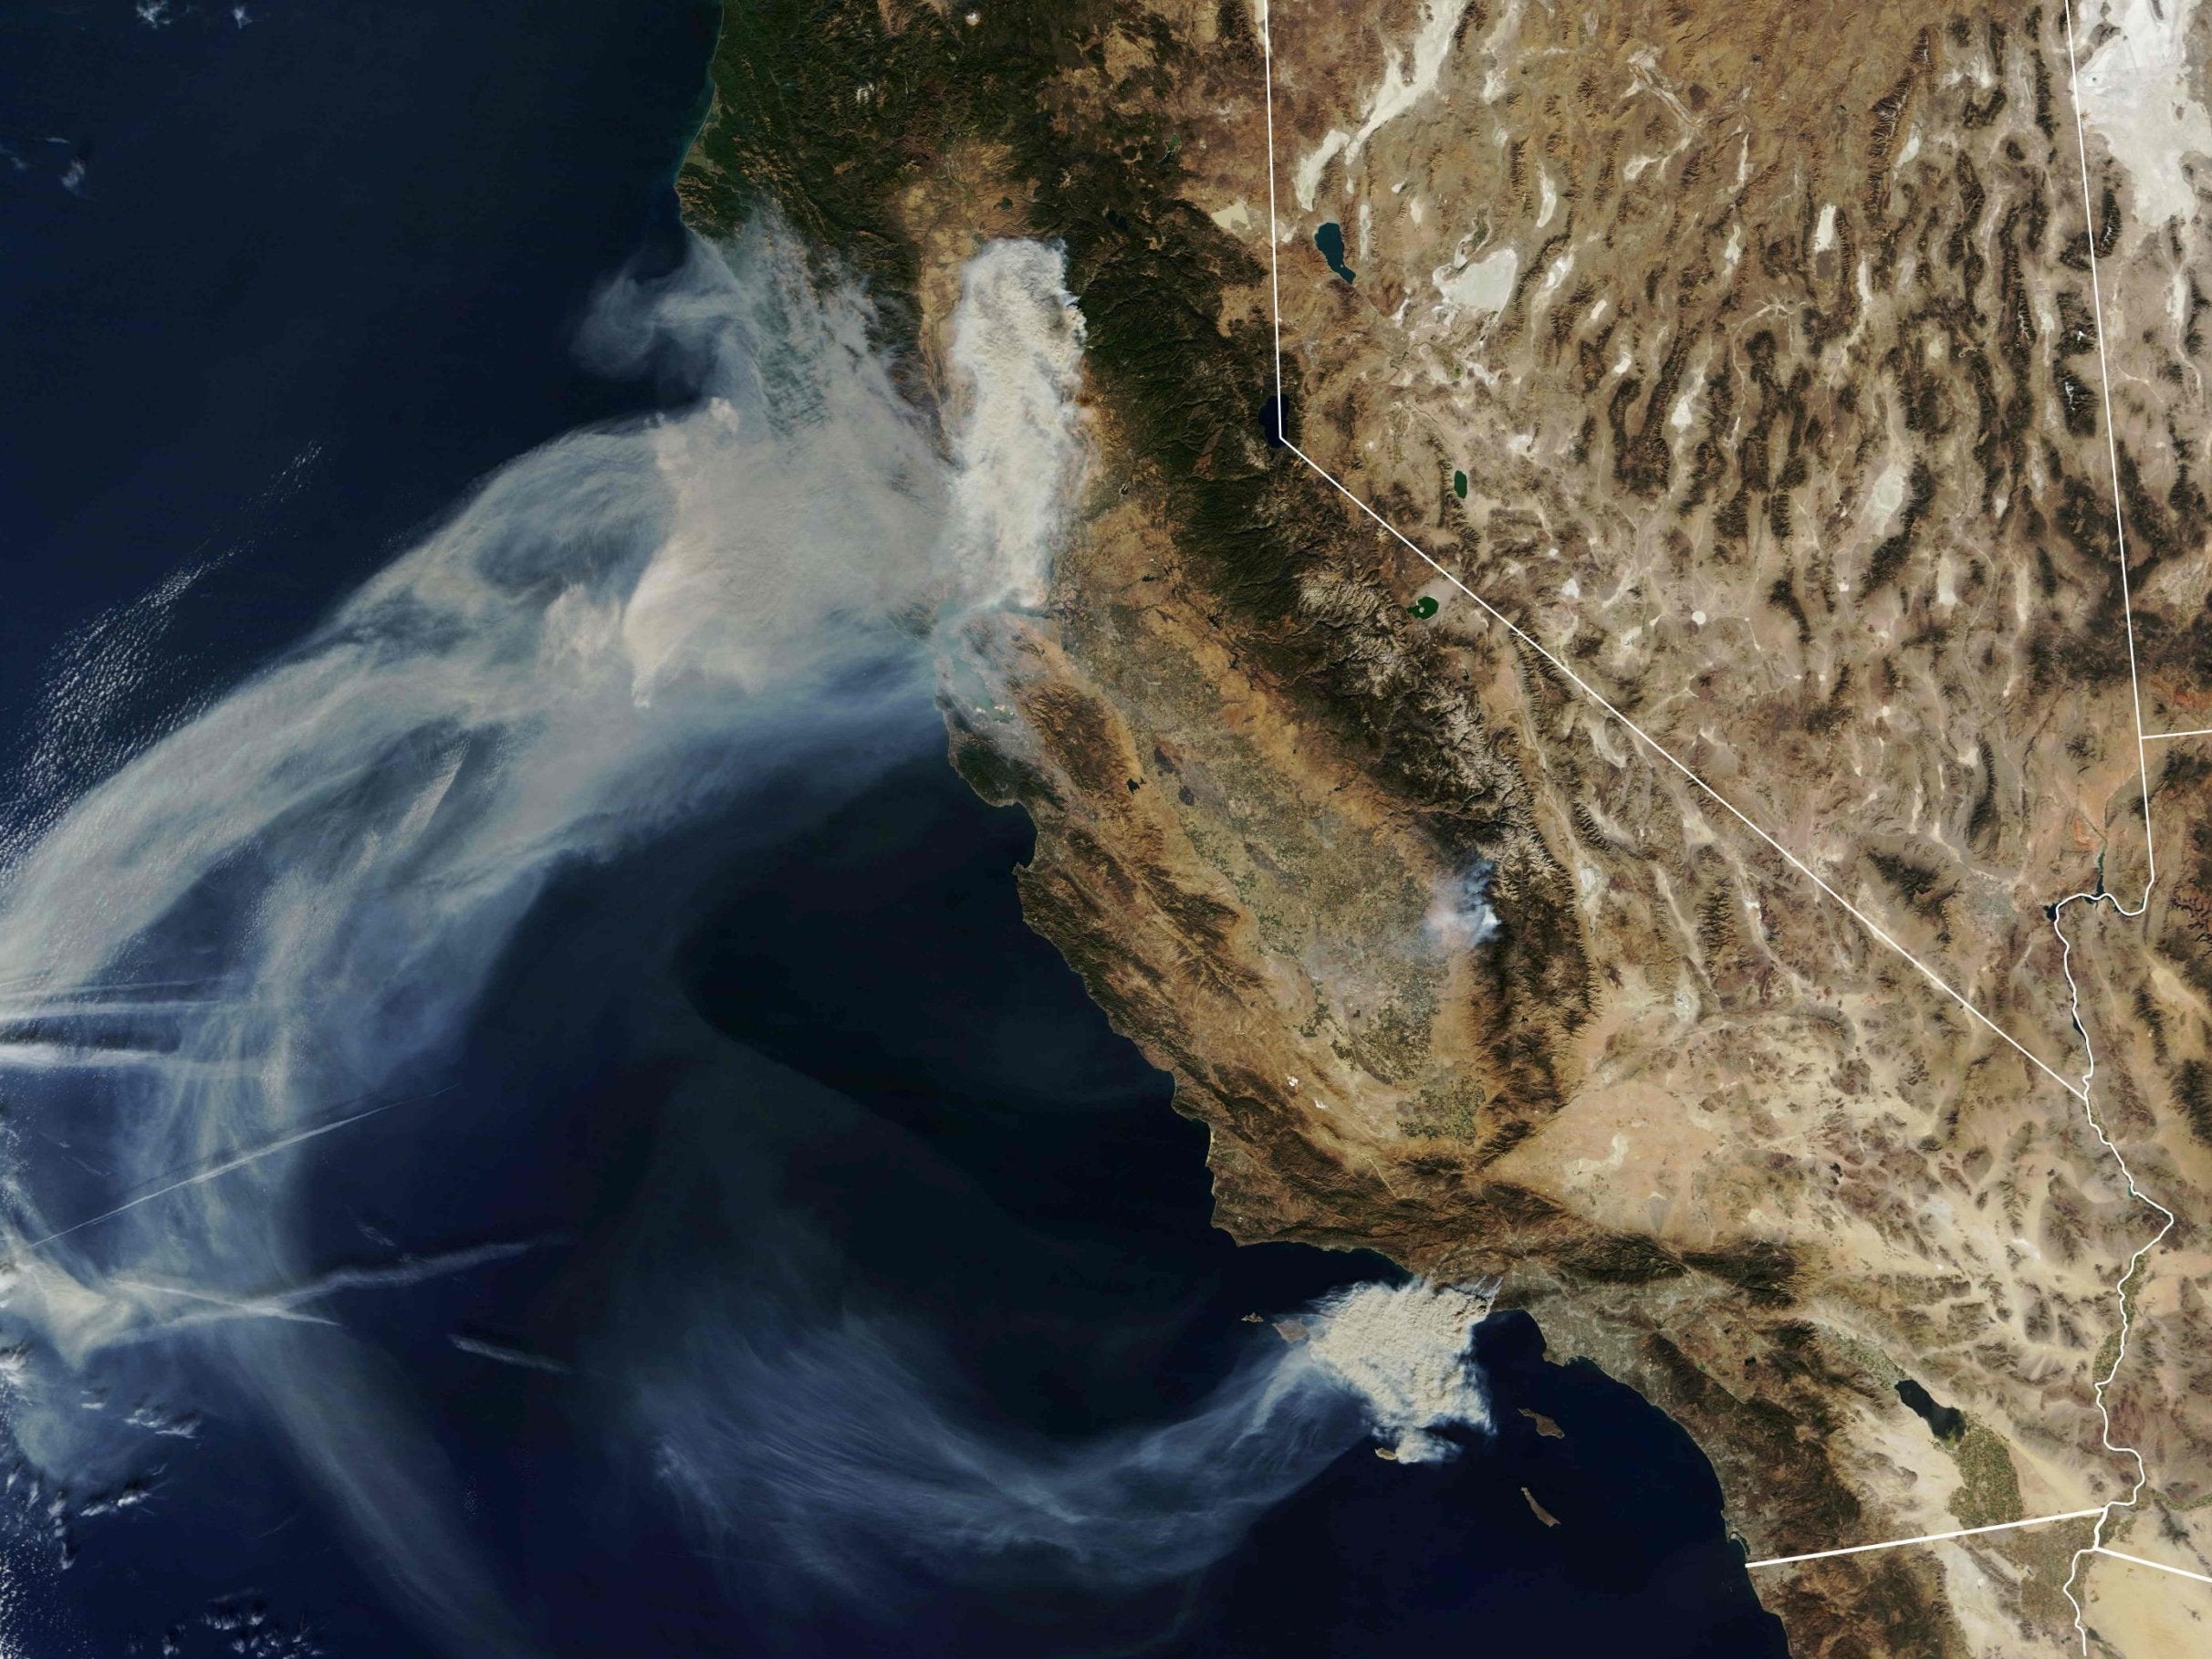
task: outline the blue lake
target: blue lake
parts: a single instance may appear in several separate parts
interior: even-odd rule
[[[1356,273],[1344,263],[1345,241],[1341,226],[1339,223],[1331,221],[1321,224],[1315,232],[1314,242],[1331,271],[1349,284],[1355,279]]]

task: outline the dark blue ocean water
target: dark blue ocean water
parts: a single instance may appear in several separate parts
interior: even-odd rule
[[[171,612],[161,672],[141,695],[151,716],[276,650],[480,474],[558,431],[640,406],[642,393],[580,374],[569,347],[592,288],[639,247],[675,233],[669,179],[697,100],[715,18],[712,6],[600,0],[248,1],[242,26],[227,5],[171,4],[162,27],[141,22],[131,0],[23,0],[0,17],[0,565],[12,579],[0,615],[0,704],[16,743],[57,644],[188,565],[213,564]]]
[[[1246,1313],[1278,1313],[1387,1266],[1288,1246],[1238,1249],[1209,1226],[1204,1135],[1019,916],[1010,873],[1031,850],[1021,815],[984,808],[948,769],[926,704],[883,741],[856,794],[795,777],[610,869],[577,873],[537,906],[441,1093],[315,1163],[308,1193],[329,1262],[517,1238],[534,1247],[497,1267],[332,1303],[350,1336],[406,1383],[455,1474],[454,1499],[522,1625],[547,1654],[1401,1655],[1416,1640],[1632,1658],[1779,1653],[1724,1534],[1710,1467],[1666,1418],[1590,1367],[1545,1364],[1526,1316],[1500,1316],[1481,1333],[1502,1432],[1452,1464],[1408,1469],[1352,1451],[1195,1581],[1119,1601],[926,1587],[892,1625],[827,1606],[797,1617],[702,1543],[620,1435],[616,1382],[658,1307],[763,1254],[762,1213],[800,1216],[835,1266],[812,1294],[905,1310],[931,1330],[975,1407],[1007,1434],[1066,1441],[1191,1410],[1254,1341]],[[101,729],[147,730],[279,649],[485,469],[562,429],[649,405],[652,391],[583,375],[569,348],[587,297],[625,260],[671,245],[669,179],[698,97],[711,18],[691,5],[591,0],[326,6],[173,7],[156,28],[119,0],[0,14],[0,770],[30,754],[57,653],[189,564],[210,566],[147,633],[155,671]],[[37,1657],[116,1653],[431,1654],[319,1497],[240,1401],[170,1455],[145,1505],[84,1528],[78,1564],[31,1584]],[[102,748],[22,788],[78,788],[117,758]],[[812,1115],[824,1089],[850,1105],[831,1128]],[[1566,1439],[1536,1436],[1520,1404],[1557,1420]],[[1520,1496],[1527,1485],[1562,1524],[1547,1529]]]

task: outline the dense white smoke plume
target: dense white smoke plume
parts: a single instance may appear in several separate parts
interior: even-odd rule
[[[1071,412],[1080,373],[1083,320],[1064,288],[1063,257],[1055,250],[1032,242],[990,244],[969,263],[954,321],[953,368],[958,376],[953,542],[960,556],[976,569],[991,599],[1033,608],[1043,603],[1046,558],[1059,540],[1084,451]]]
[[[1435,1462],[1454,1456],[1453,1445],[1437,1432],[1447,1428],[1487,1429],[1489,1425],[1487,1403],[1468,1352],[1474,1327],[1490,1311],[1491,1288],[1434,1284],[1419,1280],[1402,1286],[1360,1285],[1326,1298],[1316,1310],[1308,1346],[1312,1362],[1361,1399],[1369,1424],[1400,1462]]]
[[[1455,953],[1472,949],[1487,942],[1498,930],[1498,921],[1487,897],[1494,867],[1487,861],[1477,861],[1466,871],[1436,882],[1424,921],[1427,937],[1441,949]]]
[[[352,1525],[363,1555],[451,1652],[536,1652],[463,1522],[454,1479],[391,1362],[348,1333],[326,1299],[477,1268],[506,1246],[334,1273],[308,1248],[299,1161],[386,1111],[440,1110],[438,1071],[531,905],[564,869],[620,854],[805,762],[860,780],[917,740],[937,663],[980,611],[1038,603],[1083,455],[1075,391],[1083,331],[1052,248],[1001,242],[971,261],[956,319],[949,446],[898,395],[855,296],[819,292],[777,233],[759,228],[729,250],[697,245],[673,276],[617,285],[585,332],[590,360],[698,391],[683,413],[563,438],[511,464],[295,648],[46,822],[0,885],[0,1099],[20,1128],[1,1195],[5,1419],[20,1466],[83,1493],[120,1483],[188,1409],[79,1410],[87,1390],[157,1402],[180,1391],[185,1354],[260,1404]],[[1191,1421],[1074,1450],[1004,1442],[915,1375],[900,1343],[868,1327],[795,1324],[770,1307],[697,1330],[690,1372],[644,1387],[638,1407],[665,1473],[714,1528],[738,1525],[730,1482],[762,1481],[807,1560],[839,1575],[858,1541],[928,1529],[943,1557],[1039,1549],[1101,1579],[1158,1577],[1211,1560],[1249,1518],[1371,1428],[1413,1456],[1435,1455],[1435,1427],[1483,1421],[1464,1348],[1476,1303],[1450,1291],[1369,1289],[1318,1314],[1310,1339],[1254,1365]]]

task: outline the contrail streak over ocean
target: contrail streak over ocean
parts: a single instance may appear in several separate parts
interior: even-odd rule
[[[224,1160],[209,1168],[156,1188],[112,1208],[29,1242],[22,1249],[29,1252],[183,1189],[209,1182],[290,1148],[404,1105],[418,1103],[452,1091],[454,1084],[443,1089],[373,1106],[329,1123],[297,1132]]]

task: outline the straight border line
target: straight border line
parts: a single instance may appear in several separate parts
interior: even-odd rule
[[[1877,941],[1915,967],[1934,987],[2086,1106],[2087,1092],[2033,1053],[1918,958],[1790,850],[1617,708],[1568,664],[1409,538],[1287,437],[1284,426],[1280,334],[1279,248],[1272,108],[1271,0],[1260,0],[1268,169],[1270,281],[1275,305],[1274,332],[1277,441],[1519,641],[1570,680],[1578,689],[1702,793],[1777,853],[1862,925]]]
[[[2080,1101],[2089,1126],[2113,1158],[2131,1195],[2165,1218],[2156,1236],[2133,1253],[2113,1288],[2120,1312],[2120,1342],[2112,1369],[2094,1387],[2105,1450],[2133,1457],[2137,1476],[2128,1497],[2081,1513],[2097,1516],[2092,1545],[2075,1554],[2064,1591],[2075,1611],[2075,1626],[2086,1656],[2089,1635],[2071,1588],[2087,1554],[2102,1550],[2102,1531],[2113,1510],[2134,1506],[2148,1478],[2140,1450],[2113,1444],[2105,1393],[2123,1361],[2131,1322],[2125,1287],[2135,1270],[2175,1225],[2175,1216],[2139,1189],[2123,1155],[2097,1117],[2088,1091],[2095,1065],[2070,967],[2071,947],[2058,919],[2065,904],[2084,898],[2093,905],[2110,899],[2118,913],[2132,918],[2145,913],[2155,880],[2155,861],[2138,670],[2105,338],[2072,28],[2071,0],[2061,0],[2090,257],[2106,432],[2146,851],[2146,880],[2143,897],[2132,912],[2102,892],[2071,894],[2050,907],[2052,929],[2061,941],[2075,1028],[2082,1037],[2089,1063],[2078,1086],[2041,1060],[1838,892],[1815,871],[1592,688],[1581,676],[1404,535],[1289,439],[1285,430],[1280,334],[1279,239],[1272,107],[1271,0],[1258,0],[1263,48],[1265,122],[1268,150],[1268,224],[1277,440],[1369,517],[1554,668],[1677,772],[1758,838],[1968,1014]],[[1796,1558],[1854,1553],[1897,1545],[1873,1545]],[[1925,1539],[1896,1540],[1898,1545],[1955,1535],[1926,1535]]]
[[[2104,1512],[2102,1507],[1907,1538],[1746,1562],[1747,1570],[1755,1570],[1981,1535],[2102,1516]]]
[[[2113,1286],[2119,1316],[2118,1338],[2111,1365],[2092,1389],[2101,1424],[2100,1441],[2107,1453],[2130,1458],[2135,1476],[2125,1497],[2108,1501],[2094,1526],[2089,1546],[2075,1552],[2061,1591],[2073,1611],[2080,1652],[2089,1659],[2090,1637],[2085,1609],[2072,1591],[2090,1553],[2104,1550],[2104,1531],[2114,1511],[2134,1508],[2149,1482],[2147,1463],[2137,1445],[2115,1443],[2107,1395],[2125,1360],[2134,1325],[2127,1286],[2147,1257],[2164,1242],[2178,1222],[2175,1214],[2141,1190],[2123,1153],[2100,1119],[2087,1091],[2095,1073],[2095,1053],[2081,1014],[2079,990],[2071,970],[2071,946],[2061,924],[2065,905],[2082,899],[2092,908],[2108,902],[2123,919],[2145,916],[2157,878],[2151,798],[2125,538],[2124,514],[2097,253],[2097,223],[2091,198],[2084,112],[2080,89],[2072,0],[2060,0],[2069,68],[2069,95],[2074,119],[2111,485],[2137,755],[2146,863],[2143,892],[2133,911],[2104,889],[2101,872],[2095,892],[2071,895],[2050,907],[2051,928],[2061,942],[2071,1017],[2086,1059],[2081,1095],[2084,1118],[2114,1163],[2131,1196],[2164,1218],[2155,1236],[2134,1251]]]
[[[2113,516],[2136,743],[2145,840],[2146,879],[2141,909],[2146,907],[2156,872],[2135,641],[2133,626],[2132,597],[2116,444],[2116,428],[2112,415],[2111,382],[2096,248],[2097,228],[2091,200],[2085,131],[2075,50],[2072,12],[2074,0],[2060,0],[2069,59],[2070,96],[2075,120],[2084,224],[2092,289],[2092,305],[2110,476],[2113,493]]]
[[[2212,1585],[2212,1576],[2155,1561],[2101,1545],[2093,1546],[2092,1552],[2170,1574]]]

